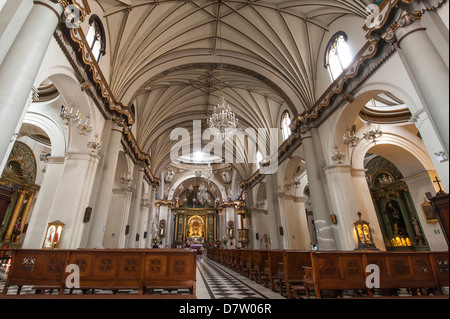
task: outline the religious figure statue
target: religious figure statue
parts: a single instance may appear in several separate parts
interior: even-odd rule
[[[186,235],[187,233],[187,238],[197,238],[194,240],[201,240],[202,237],[204,237],[204,225],[201,220],[198,219],[198,217],[192,219],[187,226],[187,230]]]
[[[192,225],[191,227],[192,231],[192,232],[191,236],[195,237],[199,237],[200,235],[200,225],[198,221],[199,220],[195,220]]]
[[[393,234],[396,235],[408,235],[406,228],[405,222],[404,222],[402,214],[398,208],[395,202],[391,201],[387,203],[386,208],[386,212],[390,215],[392,216],[393,222]]]
[[[235,237],[234,232],[234,221],[230,220],[229,222],[228,220],[227,232],[228,238],[233,239]]]
[[[21,234],[21,217],[19,217],[16,221],[11,238],[11,242],[15,242],[16,238]]]

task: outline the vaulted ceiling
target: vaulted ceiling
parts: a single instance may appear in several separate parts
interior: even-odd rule
[[[125,104],[134,104],[136,111],[136,139],[142,150],[151,154],[153,171],[158,174],[166,164],[171,145],[169,135],[173,127],[192,126],[192,119],[205,119],[210,115],[222,92],[238,118],[242,127],[267,128],[279,126],[279,113],[285,109],[290,109],[292,113],[301,113],[312,107],[315,102],[315,77],[318,63],[323,63],[319,50],[330,24],[341,17],[347,15],[366,17],[366,0],[200,0],[95,0],[103,11],[96,13],[106,19],[110,60],[109,84],[117,100]],[[241,176],[248,177],[251,173],[249,165],[239,168]]]

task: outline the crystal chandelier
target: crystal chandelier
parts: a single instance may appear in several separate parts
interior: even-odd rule
[[[219,102],[214,108],[213,114],[211,116],[207,121],[210,128],[216,139],[222,143],[231,137],[235,134],[238,122],[228,103],[227,103],[223,94],[222,81],[222,72],[223,70],[222,55],[220,55],[221,68],[220,81],[220,97]],[[222,48],[222,32],[221,34],[222,24],[219,17],[218,23],[219,41],[219,52]]]
[[[236,132],[237,125],[238,121],[236,118],[229,105],[226,101],[223,95],[221,95],[218,105],[214,107],[214,111],[210,118],[206,121],[215,136],[219,141],[223,142],[233,136]]]
[[[346,129],[346,133],[344,134],[343,139],[344,144],[349,145],[352,147],[357,147],[355,146],[359,143],[360,139],[356,134],[356,125],[353,125],[352,128],[348,128]]]
[[[375,126],[374,124],[373,126],[371,122],[368,122],[367,125],[368,125],[368,129],[365,131],[363,131],[363,136],[366,140],[371,141],[372,141],[372,143],[376,144],[377,139],[381,137],[383,133],[381,130],[379,125]]]
[[[199,201],[202,205],[206,203],[204,202],[210,202],[210,196],[205,185],[202,183],[199,187],[199,192],[197,192],[197,197]]]
[[[335,149],[334,150],[331,154],[331,157],[333,161],[338,162],[338,164],[341,164],[343,159],[345,158],[345,153],[340,151],[337,145],[335,145]]]

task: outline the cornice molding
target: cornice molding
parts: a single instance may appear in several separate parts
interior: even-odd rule
[[[150,169],[151,162],[148,154],[143,152],[139,147],[130,127],[134,122],[130,108],[117,103],[105,79],[88,46],[81,29],[77,28],[69,29],[62,22],[55,32],[54,37],[73,68],[82,90],[89,96],[90,96],[102,114],[107,119],[120,119],[123,127],[122,132],[133,160],[137,163],[145,166],[145,175],[144,179],[150,184],[160,185],[161,181],[153,175]]]

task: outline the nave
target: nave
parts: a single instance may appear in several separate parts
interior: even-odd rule
[[[210,259],[205,256],[202,256],[197,258],[197,276],[197,290],[197,298],[200,299],[285,299],[283,296],[241,275]]]

